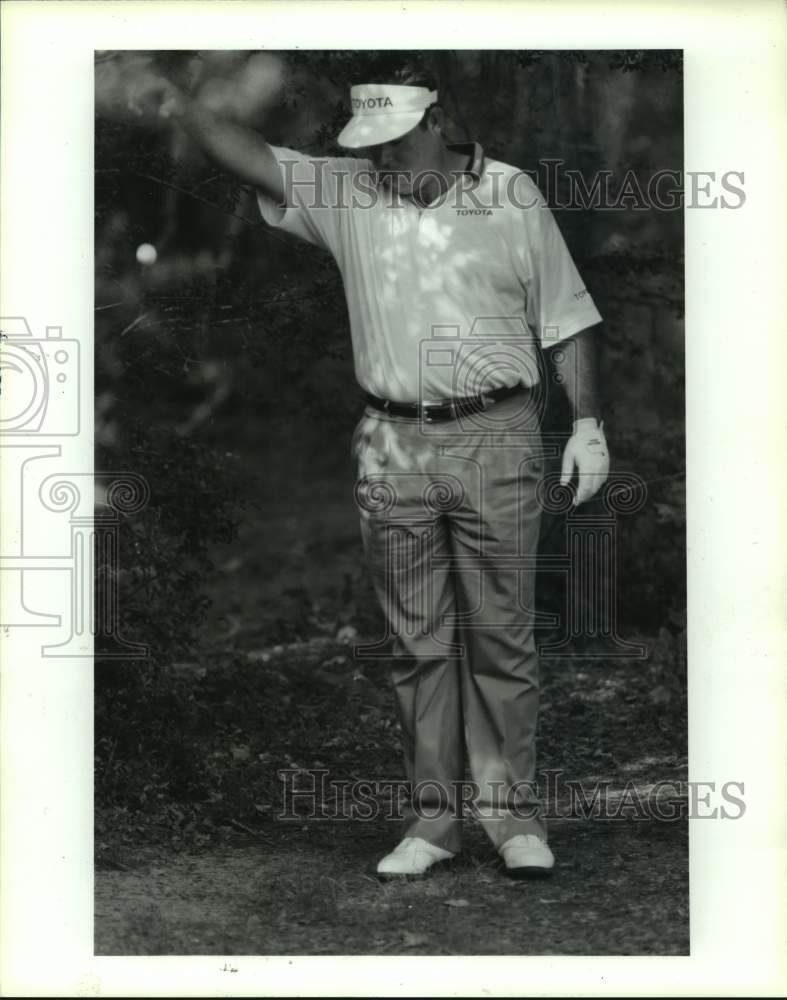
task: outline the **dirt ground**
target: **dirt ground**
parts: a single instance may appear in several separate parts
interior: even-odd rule
[[[96,913],[96,954],[146,954],[163,955],[318,954],[459,955],[463,954],[560,955],[684,955],[689,953],[689,915],[686,823],[588,820],[553,820],[549,836],[558,862],[551,878],[528,882],[511,881],[478,828],[467,830],[465,851],[451,866],[420,881],[381,884],[373,875],[374,862],[392,846],[385,826],[325,822],[279,832],[248,846],[150,860],[129,871],[97,872]]]
[[[358,561],[357,527],[345,497],[327,492],[325,522],[304,539],[299,516],[310,501],[296,496],[279,512],[270,496],[219,568],[212,616],[193,662],[173,666],[183,673],[193,725],[181,711],[174,754],[204,763],[196,791],[175,793],[169,763],[158,780],[147,757],[143,782],[160,780],[162,808],[132,798],[130,769],[108,779],[120,787],[122,816],[108,807],[98,816],[95,915],[95,953],[105,955],[377,954],[398,955],[683,955],[689,952],[688,837],[686,820],[569,818],[558,808],[548,824],[557,866],[549,879],[522,883],[507,878],[489,841],[473,821],[466,822],[463,853],[450,866],[414,883],[382,884],[374,876],[375,864],[399,839],[392,823],[333,820],[276,822],[277,768],[327,766],[333,778],[403,778],[400,741],[385,663],[358,661],[330,623],[323,639],[292,638],[284,628],[275,641],[260,608],[282,609],[282,585],[291,587],[294,621],[306,614],[296,605],[303,574],[339,581]],[[678,638],[664,631],[644,638],[649,652],[646,660],[543,659],[538,773],[554,768],[586,787],[607,780],[614,791],[686,779],[685,653]],[[125,764],[140,769],[137,752]]]
[[[226,800],[224,817],[201,848],[185,841],[148,843],[131,835],[100,855],[96,874],[95,933],[96,953],[141,955],[344,954],[680,955],[689,953],[688,847],[687,820],[646,818],[635,809],[571,816],[564,782],[546,804],[556,868],[550,878],[525,883],[508,879],[490,842],[474,820],[465,821],[463,853],[447,867],[419,881],[383,885],[374,876],[375,863],[398,841],[398,827],[388,820],[278,819],[271,761],[288,768],[294,746],[299,768],[328,767],[332,780],[364,774],[377,779],[401,775],[400,750],[389,690],[381,677],[350,671],[334,644],[295,644],[256,666],[249,676],[246,698],[212,702],[211,717],[220,728],[224,712],[234,727],[230,743],[218,728],[215,774]],[[546,662],[543,671],[543,717],[539,745],[540,775],[555,767],[590,793],[597,782],[608,782],[607,801],[614,802],[634,790],[643,802],[655,782],[685,782],[687,761],[674,737],[686,731],[674,699],[666,698],[662,682],[669,665],[654,652],[649,662],[638,665],[573,661]],[[253,729],[259,705],[284,706],[288,701],[274,685],[284,677],[293,696],[289,709],[267,714],[265,731]],[[235,679],[217,658],[212,659],[220,696]],[[193,686],[196,698],[208,698],[211,675]],[[667,803],[680,809],[679,791]]]

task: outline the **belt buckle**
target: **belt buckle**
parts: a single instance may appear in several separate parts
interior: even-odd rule
[[[452,400],[448,399],[441,402],[425,403],[422,406],[422,415],[425,422],[432,423],[438,418],[437,414],[446,414],[445,419],[457,419],[458,415],[458,410],[456,405]],[[435,411],[434,415],[429,411]]]

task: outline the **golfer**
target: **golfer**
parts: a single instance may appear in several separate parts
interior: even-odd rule
[[[551,350],[572,411],[573,429],[563,455],[562,482],[575,490],[574,503],[588,500],[607,479],[609,460],[597,404],[593,331],[600,319],[545,201],[526,173],[487,157],[478,142],[447,143],[439,95],[431,79],[411,78],[353,85],[350,118],[337,140],[351,155],[314,158],[266,143],[259,134],[194,103],[164,80],[150,85],[143,99],[155,98],[158,114],[178,122],[220,166],[255,188],[264,221],[331,252],[341,272],[347,299],[356,377],[368,401],[353,438],[361,528],[367,560],[396,650],[392,675],[402,730],[406,775],[412,789],[400,840],[376,866],[380,878],[415,877],[460,853],[463,807],[472,807],[512,878],[547,874],[555,864],[535,786],[539,675],[533,628],[534,576],[541,513],[536,490],[545,470],[539,427],[545,388],[539,348]]]

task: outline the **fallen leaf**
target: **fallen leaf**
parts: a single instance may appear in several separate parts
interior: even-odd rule
[[[451,899],[443,901],[443,905],[455,908],[460,908],[469,907],[470,905],[469,901],[465,899]]]
[[[667,705],[672,699],[672,695],[669,689],[663,685],[659,685],[650,692],[650,700],[655,705]]]
[[[416,947],[429,944],[429,937],[425,935],[406,930],[402,932],[402,941],[405,946],[410,947]]]

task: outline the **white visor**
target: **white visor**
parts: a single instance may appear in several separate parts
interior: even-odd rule
[[[437,92],[420,87],[379,84],[362,84],[351,88],[352,117],[340,133],[337,140],[339,144],[347,148],[362,148],[376,145],[399,138],[408,132],[420,122],[426,108],[437,101]]]

